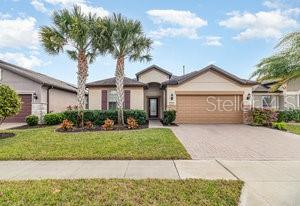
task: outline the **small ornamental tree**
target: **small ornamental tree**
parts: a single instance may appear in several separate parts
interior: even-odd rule
[[[18,114],[21,108],[21,100],[20,98],[15,91],[8,86],[0,84],[0,125],[3,123],[6,118],[14,115]]]

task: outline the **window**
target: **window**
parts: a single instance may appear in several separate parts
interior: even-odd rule
[[[267,107],[271,107],[272,105],[271,106],[272,101],[272,97],[269,95],[267,96],[262,96],[262,105],[264,108]]]
[[[111,110],[116,110],[117,108],[117,92],[114,90],[110,90],[108,94],[108,109]]]

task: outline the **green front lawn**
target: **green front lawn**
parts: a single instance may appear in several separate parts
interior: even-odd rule
[[[95,179],[89,180],[53,180],[31,181],[14,181],[0,182],[0,205],[171,205],[199,205],[212,206],[216,205],[237,206],[243,184],[241,181],[209,180],[153,180],[125,180],[115,179],[109,180]]]
[[[292,133],[300,135],[300,125],[287,124],[286,128],[287,130],[288,131]]]
[[[4,139],[0,139],[0,160],[33,160],[84,159],[169,159],[190,159],[189,155],[183,146],[170,129],[146,129],[131,131],[86,132],[82,133],[59,133],[54,131],[54,127],[22,130],[14,130],[10,132],[17,133],[15,137]]]

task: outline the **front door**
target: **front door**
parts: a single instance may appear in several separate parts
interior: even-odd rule
[[[152,118],[157,118],[158,116],[158,98],[149,98],[149,117]]]

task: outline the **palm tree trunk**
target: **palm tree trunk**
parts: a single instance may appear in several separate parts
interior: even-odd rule
[[[78,63],[77,82],[77,87],[78,85],[77,92],[78,110],[79,111],[78,115],[79,119],[78,124],[79,127],[83,127],[83,111],[85,108],[85,93],[86,87],[85,89],[86,82],[88,75],[88,69],[87,58],[84,51],[79,51],[78,58]]]
[[[115,71],[116,81],[117,100],[118,119],[118,124],[123,125],[124,125],[123,104],[124,106],[124,57],[121,57],[117,59],[116,72]]]

